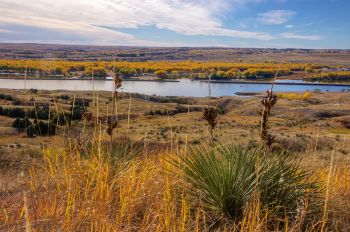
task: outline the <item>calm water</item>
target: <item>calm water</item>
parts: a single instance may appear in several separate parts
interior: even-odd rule
[[[125,92],[137,93],[150,95],[169,96],[183,96],[204,97],[208,95],[208,83],[197,81],[192,81],[187,79],[183,79],[179,82],[156,82],[134,81],[124,81],[122,91]],[[37,89],[48,90],[92,90],[111,91],[113,85],[112,81],[98,80],[93,81],[89,80],[20,80],[0,79],[0,88],[15,89],[33,88]],[[211,86],[212,92],[212,96],[230,96],[235,95],[236,92],[263,92],[270,88],[271,84],[248,84],[240,83],[236,84],[226,83],[212,83]],[[299,91],[301,92],[309,90],[319,89],[323,91],[337,92],[345,90],[350,90],[350,87],[338,86],[324,86],[298,85],[296,82],[296,85],[276,85],[275,90],[283,92],[289,91]]]

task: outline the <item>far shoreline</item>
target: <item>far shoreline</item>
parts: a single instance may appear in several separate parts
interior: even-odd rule
[[[34,77],[0,77],[1,80],[64,80],[73,81],[77,80],[82,81],[113,81],[113,79],[89,78],[72,78],[62,77],[64,78],[58,77]],[[146,82],[180,82],[179,80],[163,79],[165,80],[157,79],[148,79],[150,80],[144,79],[123,79],[123,81]]]

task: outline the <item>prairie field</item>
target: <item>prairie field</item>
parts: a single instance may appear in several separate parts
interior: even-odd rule
[[[35,134],[28,139],[28,129],[14,128],[15,116],[1,115],[0,151],[1,191],[0,231],[11,231],[194,231],[348,231],[350,227],[350,176],[349,172],[350,130],[350,93],[313,92],[277,94],[278,100],[271,112],[269,120],[269,131],[274,137],[274,141],[268,149],[263,147],[260,139],[261,101],[263,94],[252,97],[224,97],[214,98],[162,97],[123,93],[114,102],[111,92],[92,92],[0,90],[2,112],[14,112],[6,109],[19,108],[26,112],[35,109],[36,115],[27,113],[30,123],[49,122],[58,112],[75,115],[75,109],[82,101],[85,107],[82,117],[75,116],[65,123],[58,123],[53,134]],[[212,134],[207,122],[203,117],[203,112],[209,105],[217,110],[217,122]],[[112,130],[112,136],[106,132],[110,126],[111,112],[116,112],[118,119]],[[271,176],[279,176],[276,183]],[[250,174],[243,170],[253,170]],[[47,119],[44,113],[49,111]]]

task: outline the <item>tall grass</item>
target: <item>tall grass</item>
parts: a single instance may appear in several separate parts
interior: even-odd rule
[[[0,213],[0,231],[24,231],[29,224],[33,231],[209,231],[214,229],[221,231],[320,231],[322,223],[322,214],[314,210],[321,197],[315,185],[314,179],[319,179],[321,184],[329,185],[326,230],[345,231],[348,225],[350,198],[349,165],[338,166],[334,164],[332,174],[325,168],[311,175],[300,168],[292,158],[263,153],[259,150],[248,150],[229,145],[214,148],[204,146],[187,148],[187,155],[177,155],[160,151],[150,154],[138,148],[142,145],[128,144],[115,145],[113,154],[103,154],[109,150],[109,141],[102,145],[101,156],[97,152],[97,148],[91,149],[89,154],[85,156],[73,147],[65,152],[46,149],[43,159],[37,159],[30,170],[30,189],[26,190],[26,199],[23,203],[23,196],[14,199],[15,204],[6,205]],[[176,160],[177,167],[167,161]],[[116,160],[112,157],[126,157]]]
[[[111,158],[105,159],[98,155],[92,155],[83,159],[80,154],[69,153],[61,154],[46,152],[42,171],[36,166],[32,173],[30,210],[33,229],[41,230],[94,231],[187,231],[192,223],[187,200],[176,192],[176,180],[163,171],[169,168],[169,164],[162,161],[157,155],[149,158],[142,158],[135,156],[135,152],[120,146],[114,149],[116,157],[130,157],[126,159],[120,159],[118,163]]]

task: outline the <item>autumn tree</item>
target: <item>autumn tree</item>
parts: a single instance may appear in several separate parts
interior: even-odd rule
[[[164,79],[168,77],[167,73],[163,70],[157,70],[159,71],[155,71],[154,74],[159,78]]]

